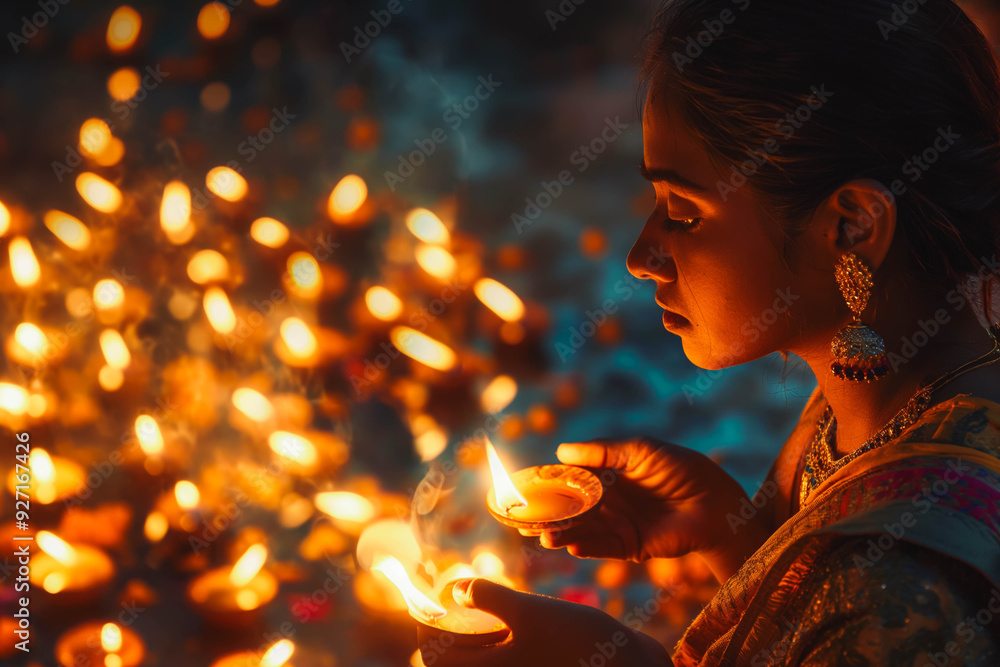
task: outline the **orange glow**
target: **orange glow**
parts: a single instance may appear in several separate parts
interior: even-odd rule
[[[83,172],[76,178],[76,188],[85,201],[94,208],[104,213],[111,213],[117,210],[122,204],[122,196],[117,187],[101,177],[89,172]]]
[[[277,642],[268,649],[261,658],[260,663],[260,667],[281,667],[286,664],[293,654],[295,649],[294,643],[287,639],[282,639]]]
[[[402,313],[403,305],[400,299],[388,289],[380,286],[375,286],[366,291],[365,299],[368,309],[376,318],[386,321],[391,321],[397,318]]]
[[[247,550],[237,561],[234,565],[229,574],[229,581],[234,587],[241,588],[250,583],[253,579],[262,569],[266,561],[268,553],[267,548],[261,544],[255,544],[247,549]]]
[[[403,596],[409,609],[417,618],[428,620],[443,618],[447,612],[442,606],[431,599],[411,582],[402,563],[394,557],[381,554],[375,558],[371,569],[384,575],[394,584]]]
[[[413,359],[439,371],[448,371],[457,364],[457,357],[454,351],[446,345],[410,327],[399,326],[393,328],[390,332],[390,338],[395,346],[402,352]]]
[[[101,633],[101,646],[104,651],[110,653],[118,652],[122,646],[122,634],[120,629],[115,623],[107,623],[102,626]]]
[[[317,508],[323,512],[337,519],[362,523],[370,521],[376,516],[376,510],[374,506],[366,497],[350,492],[324,492],[316,495],[314,500]]]
[[[81,251],[89,247],[91,240],[90,230],[78,219],[68,214],[55,210],[50,210],[44,216],[44,224],[50,231],[66,245],[75,250]]]
[[[446,432],[428,415],[418,415],[411,423],[411,428],[414,435],[414,443],[415,449],[421,460],[425,462],[433,460],[445,450],[448,441]]]
[[[450,234],[447,228],[435,214],[426,208],[418,208],[413,210],[406,216],[405,223],[410,232],[424,243],[442,245],[450,243]]]
[[[12,414],[17,415],[24,414],[28,407],[28,392],[20,386],[5,382],[0,382],[0,408]]]
[[[93,292],[93,301],[98,310],[110,310],[121,306],[124,302],[124,288],[116,279],[103,279],[96,283]]]
[[[9,210],[1,201],[0,204],[0,238],[9,230],[11,218]]]
[[[493,482],[496,501],[498,506],[508,510],[513,507],[522,507],[527,506],[527,502],[513,484],[498,456],[490,440],[486,437],[486,448]]]
[[[48,342],[48,338],[40,328],[31,323],[24,322],[17,326],[14,333],[14,338],[18,345],[30,353],[38,356],[42,355]]]
[[[34,285],[40,280],[40,266],[30,243],[26,238],[18,236],[11,240],[8,248],[12,275],[15,282],[19,287],[26,288]]]
[[[198,15],[197,22],[198,29],[202,36],[207,39],[215,39],[222,36],[228,28],[230,23],[230,15],[226,6],[218,2],[212,2],[202,7]]]
[[[441,280],[449,280],[455,273],[458,265],[450,252],[440,246],[425,244],[419,244],[415,249],[415,257],[419,266],[429,274]]]
[[[229,167],[219,166],[210,170],[206,176],[206,185],[210,191],[226,201],[235,202],[241,200],[246,194],[248,190],[248,185],[245,179],[237,172]]]
[[[255,0],[255,2],[258,6],[267,7],[273,6],[279,3],[281,0]]]
[[[321,294],[323,283],[319,265],[313,256],[306,252],[299,251],[292,254],[288,259],[286,265],[294,291],[299,296],[303,298],[314,298]]]
[[[487,386],[482,393],[480,400],[481,405],[484,411],[491,414],[495,414],[501,412],[512,402],[516,395],[518,389],[516,381],[512,377],[505,375],[500,375],[493,379]]]
[[[250,231],[251,237],[259,243],[267,247],[274,248],[278,248],[284,245],[287,241],[290,235],[288,228],[282,223],[272,218],[263,217],[254,221],[251,226]]]
[[[284,320],[280,326],[280,335],[292,356],[298,359],[309,359],[315,354],[318,348],[318,342],[315,335],[304,321],[295,317],[291,317]]]
[[[141,26],[141,18],[138,12],[126,5],[120,7],[113,13],[109,22],[106,37],[107,45],[113,52],[120,53],[127,51],[132,47],[138,38]]]
[[[193,236],[195,229],[190,220],[191,210],[191,198],[189,188],[182,181],[170,181],[164,188],[160,209],[160,220],[161,226],[171,243],[178,245],[185,243]]]
[[[264,395],[251,388],[242,387],[235,390],[233,394],[232,401],[235,407],[252,420],[259,422],[265,422],[273,417],[274,411],[272,404]]]
[[[77,554],[74,548],[55,534],[45,530],[37,532],[36,541],[39,548],[64,566],[70,567],[76,564],[77,560]]]
[[[200,503],[200,492],[196,485],[192,482],[187,480],[181,480],[176,483],[174,490],[175,500],[180,508],[186,510],[194,510]]]
[[[333,221],[341,221],[355,213],[364,203],[368,194],[367,185],[361,177],[351,174],[343,178],[332,191],[328,201],[328,213]]]
[[[113,329],[104,329],[99,336],[99,343],[104,356],[108,365],[119,370],[123,370],[128,367],[131,361],[131,356],[129,350],[120,333]]]
[[[195,253],[188,262],[187,269],[188,275],[192,281],[198,284],[205,284],[210,282],[224,280],[229,277],[229,263],[221,253],[211,249],[207,249]]]
[[[237,322],[236,317],[226,293],[219,287],[211,287],[206,290],[203,300],[203,307],[211,325],[216,331],[224,335],[232,332],[236,327]]]
[[[82,153],[89,157],[93,157],[101,154],[111,147],[112,134],[110,129],[106,122],[97,118],[90,118],[81,125],[79,146]]]
[[[505,571],[504,564],[500,558],[488,550],[484,550],[475,556],[472,562],[472,566],[475,576],[478,576],[496,579],[502,577]]]
[[[517,295],[507,287],[497,281],[490,278],[482,278],[476,282],[473,289],[477,297],[490,309],[507,322],[516,322],[524,316],[525,309],[523,303]]]
[[[159,512],[152,512],[148,515],[144,525],[144,533],[148,540],[153,543],[159,542],[167,534],[169,527],[169,523],[165,515]]]
[[[128,67],[123,67],[113,73],[109,78],[107,82],[107,89],[112,98],[118,101],[127,101],[136,95],[141,86],[141,79],[139,74],[134,68]]]
[[[120,369],[110,365],[105,365],[100,370],[98,376],[98,381],[101,387],[106,391],[114,391],[120,388],[124,382],[124,375]]]
[[[269,447],[280,456],[284,457],[306,467],[314,466],[318,459],[318,453],[314,444],[305,437],[286,431],[275,431],[269,437]]]
[[[158,456],[163,453],[164,443],[162,433],[156,420],[150,415],[142,414],[137,417],[135,423],[135,431],[141,448],[147,456]]]
[[[49,484],[55,479],[55,468],[52,460],[48,453],[43,449],[39,448],[33,448],[29,456],[29,465],[35,482],[42,485]]]

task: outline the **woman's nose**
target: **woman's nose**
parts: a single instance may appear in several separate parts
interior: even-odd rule
[[[630,273],[637,278],[655,280],[662,282],[673,282],[677,280],[676,266],[672,256],[662,244],[651,241],[643,235],[636,240],[627,257],[627,267]]]

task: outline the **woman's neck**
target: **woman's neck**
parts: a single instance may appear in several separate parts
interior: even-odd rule
[[[816,376],[822,393],[831,405],[837,422],[836,445],[838,456],[846,455],[859,447],[886,425],[917,391],[940,377],[987,352],[993,343],[968,306],[960,307],[955,303],[945,306],[939,303],[910,314],[878,318],[891,323],[872,327],[885,339],[890,366],[889,376],[869,384],[845,381],[834,377],[828,368],[832,360],[829,341],[816,341],[798,354],[808,363]],[[1000,364],[993,364],[964,374],[947,383],[931,396],[932,404],[960,394],[970,394],[1000,403]]]

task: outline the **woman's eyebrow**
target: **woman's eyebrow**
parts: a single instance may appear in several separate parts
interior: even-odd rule
[[[644,162],[639,164],[640,173],[646,179],[654,183],[661,182],[666,182],[677,186],[688,191],[700,193],[708,193],[707,189],[682,176],[672,169],[648,169]]]

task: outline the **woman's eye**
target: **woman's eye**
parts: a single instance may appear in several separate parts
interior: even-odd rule
[[[670,217],[666,217],[661,224],[662,228],[666,231],[691,231],[699,226],[701,222],[702,218],[680,219],[674,219]]]

